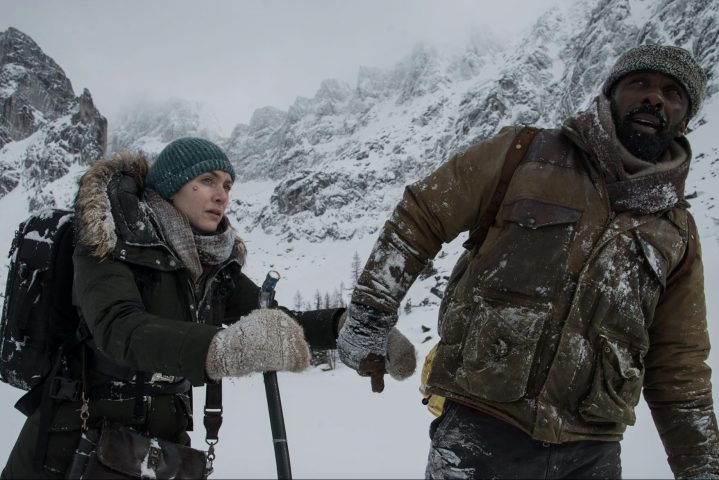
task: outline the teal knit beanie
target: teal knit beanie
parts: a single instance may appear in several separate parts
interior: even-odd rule
[[[229,173],[233,181],[235,180],[235,172],[225,153],[215,144],[207,140],[194,137],[184,137],[169,143],[160,153],[148,172],[146,179],[146,184],[167,200],[188,182],[202,173],[219,170]]]

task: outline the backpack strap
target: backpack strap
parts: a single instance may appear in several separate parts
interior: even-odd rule
[[[670,274],[667,280],[666,285],[667,288],[678,280],[682,276],[688,273],[697,255],[698,245],[697,236],[698,238],[698,232],[696,224],[692,215],[687,211],[687,223],[688,231],[687,246],[684,254],[680,262]]]
[[[513,143],[507,151],[499,182],[491,198],[487,209],[485,213],[480,219],[479,223],[475,228],[471,230],[468,240],[464,242],[463,247],[469,250],[482,243],[486,237],[491,226],[494,222],[505,196],[514,173],[524,157],[529,146],[540,129],[525,125],[515,138]]]
[[[216,455],[215,446],[219,442],[218,434],[223,420],[222,416],[223,412],[222,399],[222,379],[215,381],[211,381],[206,384],[206,398],[203,421],[206,432],[206,442],[209,447],[207,452],[208,468],[210,474],[213,470],[213,463]]]
[[[36,409],[40,410],[38,434],[35,447],[34,466],[42,470],[48,448],[49,434],[53,416],[60,401],[65,400],[78,400],[82,389],[82,382],[66,378],[60,374],[65,353],[81,346],[86,337],[79,328],[75,335],[71,335],[59,348],[56,354],[52,369],[43,381],[19,400],[14,407],[29,416]]]

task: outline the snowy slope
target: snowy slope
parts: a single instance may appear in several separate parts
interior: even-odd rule
[[[441,52],[431,46],[419,46],[392,72],[362,67],[355,87],[328,80],[321,85],[315,98],[298,100],[286,110],[271,108],[259,110],[249,125],[239,125],[226,143],[243,178],[233,189],[230,215],[243,233],[249,250],[247,273],[258,283],[270,268],[281,272],[277,300],[292,307],[297,291],[308,300],[315,290],[332,293],[342,282],[349,288],[353,253],[366,259],[378,228],[398,199],[405,184],[420,177],[461,147],[492,133],[503,124],[523,121],[552,126],[592,98],[611,59],[630,45],[648,39],[686,45],[702,55],[704,65],[713,71],[710,94],[717,92],[717,30],[719,10],[712,0],[602,0],[578,3],[573,12],[549,11],[527,36],[504,48],[478,36],[461,52]],[[428,449],[427,429],[432,417],[420,403],[418,375],[403,382],[388,381],[384,394],[372,394],[367,381],[343,366],[329,373],[315,368],[301,374],[279,374],[294,474],[298,478],[422,478]],[[225,383],[225,416],[216,464],[216,478],[270,478],[276,475],[261,374]],[[717,208],[719,152],[715,131],[719,120],[719,97],[713,94],[692,126],[691,140],[695,156],[686,191],[698,194],[692,203],[702,240],[711,339],[719,346],[719,303],[712,294],[719,286],[719,212]],[[622,447],[625,478],[666,478],[671,476],[661,444],[643,402],[636,426],[629,429]],[[429,291],[438,281],[431,277],[414,285],[407,296],[415,306],[426,298],[429,304],[401,315],[399,327],[417,344],[420,360],[436,339],[436,297]],[[14,227],[28,212],[28,188],[21,185],[0,199],[0,250],[8,250]],[[0,461],[10,450],[24,418],[10,407],[22,392],[0,384],[0,400],[6,431],[0,435]],[[74,193],[74,182],[84,168],[74,164],[68,173],[42,189],[60,205],[68,205]],[[167,140],[149,121],[146,129],[124,130],[126,144],[156,152]],[[445,247],[435,262],[439,277],[448,273],[462,248],[460,239]],[[203,389],[195,390],[196,426],[192,441],[197,448],[204,446],[202,424]],[[168,126],[202,130],[203,122],[174,117]],[[1,154],[8,158],[26,150],[26,140],[8,143]],[[718,370],[719,353],[715,348],[709,362]],[[432,329],[424,334],[422,324]]]

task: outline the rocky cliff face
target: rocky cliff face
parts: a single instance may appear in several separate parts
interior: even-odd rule
[[[107,122],[95,107],[89,91],[85,89],[81,95],[76,98],[70,81],[60,67],[28,36],[16,29],[10,28],[0,34],[0,155],[0,198],[20,185],[27,189],[30,209],[34,210],[42,206],[50,206],[56,204],[55,197],[48,190],[48,186],[68,173],[73,165],[86,166],[104,154],[107,142]]]
[[[441,52],[430,46],[419,45],[407,59],[389,71],[361,68],[354,89],[337,81],[324,81],[314,98],[298,98],[286,113],[272,108],[258,110],[249,125],[238,125],[228,143],[242,181],[269,179],[275,182],[274,192],[265,204],[244,210],[238,218],[248,228],[260,227],[270,233],[319,241],[329,238],[346,238],[373,232],[399,197],[404,185],[419,178],[459,151],[497,132],[503,125],[525,123],[554,127],[560,125],[566,117],[584,108],[597,92],[611,65],[622,52],[641,43],[675,44],[689,49],[712,76],[709,88],[710,97],[719,87],[716,78],[719,13],[713,0],[583,0],[565,11],[553,10],[541,17],[525,37],[507,45],[498,45],[480,35],[473,37],[464,52]],[[692,123],[695,127],[703,122],[701,115]]]
[[[211,136],[211,129],[203,128],[192,110],[176,106],[154,119],[130,118],[117,127],[112,149],[131,146],[155,153],[171,140],[188,133],[209,136],[222,144],[235,164],[240,182],[252,182],[273,192],[254,195],[240,187],[232,210],[243,229],[259,228],[287,239],[303,238],[315,241],[352,238],[374,232],[399,198],[405,185],[418,179],[455,154],[498,131],[504,125],[526,123],[555,128],[568,116],[585,107],[598,91],[611,65],[622,52],[641,43],[677,44],[691,51],[712,77],[709,84],[709,99],[719,88],[716,75],[719,62],[719,11],[714,0],[580,0],[565,10],[551,9],[522,37],[503,45],[480,33],[473,36],[462,51],[443,51],[429,45],[419,45],[401,62],[389,70],[361,67],[354,87],[336,80],[323,81],[313,98],[300,97],[285,110],[267,106],[256,111],[248,124],[238,124],[228,139]],[[707,121],[701,113],[689,126],[695,128]]]

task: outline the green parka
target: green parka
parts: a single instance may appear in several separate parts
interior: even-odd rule
[[[195,284],[180,260],[162,238],[155,216],[143,198],[144,179],[149,165],[141,155],[122,154],[108,161],[100,161],[91,166],[81,181],[76,207],[78,245],[74,256],[75,272],[74,295],[80,313],[91,335],[86,359],[90,392],[99,391],[101,398],[91,398],[88,427],[98,426],[104,421],[131,425],[150,435],[185,444],[190,443],[186,431],[192,429],[191,385],[200,386],[207,382],[205,362],[211,339],[221,326],[236,321],[258,306],[259,287],[242,272],[245,256],[245,244],[237,237],[232,255],[226,261],[207,270]],[[45,465],[46,475],[62,476],[69,464],[80,437],[80,402],[63,402],[54,413]],[[292,313],[304,329],[307,340],[314,348],[334,348],[339,309]],[[39,475],[31,466],[40,415],[38,411],[29,417],[9,459],[4,475],[23,478]],[[172,384],[183,391],[137,398],[131,394],[134,383],[161,391]],[[128,373],[123,381],[106,373],[107,362],[126,368]],[[80,358],[72,358],[70,368],[78,379],[81,372]]]
[[[428,391],[470,405],[506,420],[538,440],[555,443],[582,440],[620,440],[627,425],[635,424],[634,409],[643,390],[676,476],[686,476],[719,471],[719,444],[711,394],[710,370],[705,361],[709,352],[701,254],[695,256],[687,273],[668,286],[667,279],[681,262],[688,244],[688,213],[684,202],[654,214],[612,211],[605,183],[588,148],[571,129],[540,132],[514,174],[499,213],[483,244],[464,254],[449,281],[457,287],[444,299],[439,324],[440,340],[427,382]],[[514,140],[520,128],[505,128],[496,136],[447,161],[428,177],[410,186],[381,233],[354,292],[353,301],[393,313],[428,259],[435,257],[442,244],[477,225],[497,185],[507,151],[516,147]]]

